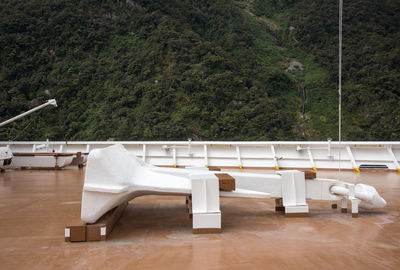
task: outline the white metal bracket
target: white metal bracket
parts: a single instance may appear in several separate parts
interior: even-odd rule
[[[354,157],[351,150],[350,146],[348,146],[350,145],[346,146],[346,149],[349,156],[350,160],[352,164],[353,169],[357,172],[359,173],[360,171],[357,165]]]
[[[315,164],[311,151],[310,147],[307,147],[307,150],[311,165],[312,165],[312,169],[315,171],[317,171],[317,169],[315,165]]]
[[[204,146],[204,153],[205,167],[208,167],[209,166],[208,161],[208,151],[206,143]]]
[[[240,149],[238,145],[236,147],[236,151],[238,163],[239,165],[237,166],[241,169],[243,169],[243,166],[241,160],[240,153]]]
[[[391,157],[396,168],[399,173],[400,171],[400,166],[397,160],[397,159],[394,154],[392,148],[392,146],[387,146],[387,151],[388,149],[389,154]]]
[[[271,145],[271,151],[272,153],[275,166],[275,170],[279,170],[279,167],[277,159],[275,150],[274,145]]]
[[[176,147],[173,147],[173,167],[177,167],[176,151]]]

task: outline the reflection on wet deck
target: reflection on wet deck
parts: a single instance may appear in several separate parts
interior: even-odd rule
[[[64,243],[64,227],[79,219],[84,170],[66,170],[61,171],[8,171],[0,175],[0,269],[52,269],[56,268],[79,269],[95,268],[104,269],[244,269],[398,269],[400,265],[400,174],[392,172],[372,172],[356,174],[352,172],[342,172],[342,178],[346,181],[373,185],[388,202],[388,207],[377,211],[360,210],[359,218],[351,218],[351,214],[341,214],[339,209],[331,210],[329,202],[310,201],[310,218],[285,218],[283,214],[274,212],[274,199],[239,199],[221,198],[221,205],[223,233],[211,235],[192,235],[191,221],[186,212],[184,197],[164,196],[144,196],[131,201],[107,242]],[[319,177],[337,178],[337,171],[318,172]]]

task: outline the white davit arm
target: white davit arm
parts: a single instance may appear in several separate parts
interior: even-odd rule
[[[12,122],[16,120],[34,112],[49,105],[51,105],[55,107],[57,107],[57,104],[55,99],[50,99],[45,103],[30,110],[12,118],[1,123],[0,122],[0,127]]]

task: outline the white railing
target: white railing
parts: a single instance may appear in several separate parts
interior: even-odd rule
[[[14,153],[23,152],[49,152],[62,153],[81,152],[86,153],[97,148],[102,148],[116,144],[123,144],[127,150],[144,161],[154,165],[177,166],[206,166],[237,167],[284,168],[299,168],[330,169],[338,168],[339,164],[339,151],[341,160],[340,165],[343,169],[358,169],[361,165],[384,166],[392,170],[400,170],[399,162],[400,156],[400,142],[341,142],[340,147],[337,141],[315,141],[311,142],[303,141],[251,141],[246,142],[230,141],[78,141],[68,142],[54,141],[7,142],[1,141],[0,146],[9,146]]]

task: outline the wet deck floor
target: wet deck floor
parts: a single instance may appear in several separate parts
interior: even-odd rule
[[[79,219],[84,170],[66,170],[62,171],[8,171],[0,175],[0,269],[230,269],[400,269],[400,173],[361,173],[343,172],[343,179],[350,182],[360,182],[373,185],[388,202],[386,209],[375,211],[360,211],[359,218],[352,218],[350,214],[342,214],[337,210],[331,210],[329,202],[310,201],[310,218],[286,218],[282,214],[274,212],[274,201],[270,199],[240,199],[222,198],[221,203],[223,233],[219,234],[203,235],[192,235],[191,222],[186,212],[184,197],[164,196],[146,196],[135,199],[127,207],[122,217],[106,242],[64,243],[64,227]],[[319,172],[317,176],[335,178],[338,172]]]

